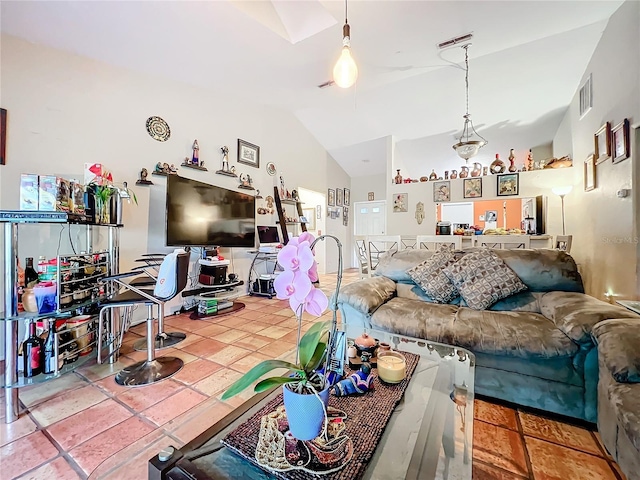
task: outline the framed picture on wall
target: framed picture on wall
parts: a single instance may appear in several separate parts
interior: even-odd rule
[[[511,173],[509,174],[498,175],[497,182],[497,196],[511,196],[519,194],[519,173]]]
[[[393,210],[394,213],[403,212],[408,212],[408,193],[399,193],[394,195],[394,199]]]
[[[478,198],[482,197],[482,177],[478,178],[465,178],[463,184],[463,198]]]
[[[337,188],[336,191],[336,206],[343,206],[344,204],[344,193],[343,189],[339,188]]]
[[[328,206],[335,206],[335,190],[333,189],[328,189],[328,202],[327,200]]]
[[[350,209],[346,206],[344,206],[343,209],[343,224],[344,226],[348,226],[349,210]]]
[[[349,206],[350,204],[350,189],[345,188],[344,191],[344,204],[345,206]]]
[[[319,220],[322,218],[322,207],[321,205],[317,205],[316,208],[316,219]]]
[[[629,120],[625,119],[612,129],[612,147],[613,153],[612,155],[614,164],[626,159],[630,157],[630,133]]]
[[[374,199],[375,193],[373,192],[368,192],[368,201],[374,201]]]
[[[240,139],[238,139],[237,151],[237,161],[240,163],[252,166],[258,168],[260,160],[260,147]]]
[[[584,191],[590,191],[596,189],[596,172],[594,155],[590,154],[587,158],[584,163]]]
[[[437,181],[433,183],[433,201],[437,203],[446,202],[450,202],[450,181]]]
[[[606,122],[595,134],[594,137],[595,161],[596,165],[603,162],[611,157],[611,126],[610,122]]]

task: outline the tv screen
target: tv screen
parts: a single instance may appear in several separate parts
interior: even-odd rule
[[[255,200],[254,196],[241,193],[175,175],[167,175],[166,211],[166,245],[171,246],[210,246],[255,248]]]

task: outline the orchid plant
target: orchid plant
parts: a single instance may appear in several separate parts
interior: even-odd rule
[[[116,192],[123,198],[132,199],[138,205],[137,198],[134,192],[128,188],[127,182],[123,182],[121,186],[116,185],[113,181],[113,176],[111,172],[107,170],[102,170],[93,172],[90,168],[91,173],[96,173],[96,177],[94,181],[89,184],[93,189],[93,195],[105,204]]]
[[[266,360],[255,366],[235,383],[223,394],[222,399],[228,399],[241,392],[266,373],[279,368],[285,368],[292,371],[294,375],[273,377],[262,380],[253,389],[258,393],[278,385],[286,385],[293,391],[299,393],[317,394],[327,386],[325,376],[317,372],[326,358],[330,326],[330,322],[317,322],[300,338],[302,314],[306,310],[309,314],[320,317],[328,305],[328,299],[324,292],[313,285],[318,279],[317,265],[311,247],[315,239],[310,233],[304,232],[300,236],[290,239],[288,243],[278,254],[278,263],[284,269],[273,282],[279,300],[288,300],[292,311],[296,313],[298,321],[298,350],[295,364],[281,360]]]

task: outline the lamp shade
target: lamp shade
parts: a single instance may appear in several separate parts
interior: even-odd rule
[[[358,74],[358,68],[351,54],[350,46],[344,45],[341,54],[333,70],[333,78],[336,84],[337,85],[342,88],[349,88],[356,82]]]
[[[552,188],[552,192],[557,195],[562,197],[568,194],[572,191],[573,186],[560,186],[558,187],[554,187]]]

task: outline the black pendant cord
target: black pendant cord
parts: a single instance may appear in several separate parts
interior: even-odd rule
[[[468,53],[468,49],[469,45],[465,45],[464,47],[465,51],[465,74],[466,96],[466,115],[469,115],[469,74]]]

